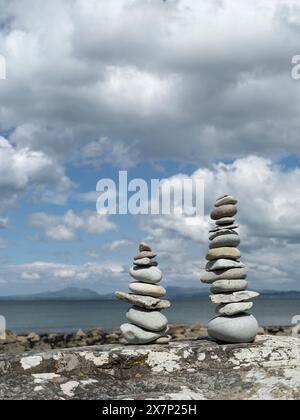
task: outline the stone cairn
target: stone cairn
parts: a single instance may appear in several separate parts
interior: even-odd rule
[[[213,304],[217,304],[216,313],[219,315],[211,321],[208,326],[208,332],[211,337],[219,341],[227,343],[248,343],[254,340],[258,332],[258,324],[255,318],[247,312],[254,306],[251,300],[259,296],[258,293],[245,290],[249,287],[246,280],[247,276],[245,266],[240,261],[241,254],[238,248],[240,241],[239,235],[236,231],[239,226],[235,224],[234,216],[237,214],[237,200],[231,196],[224,196],[217,200],[213,211],[210,218],[216,222],[216,227],[210,231],[210,248],[206,258],[208,261],[206,268],[206,272],[200,280],[204,283],[212,285],[211,290],[212,294],[210,298]]]
[[[129,286],[131,293],[116,292],[116,297],[124,302],[134,305],[127,313],[127,318],[130,323],[121,325],[121,333],[128,343],[133,344],[148,344],[152,343],[159,344],[166,344],[170,342],[170,338],[167,334],[168,328],[168,320],[161,312],[161,310],[169,308],[171,305],[169,301],[160,299],[167,293],[165,289],[159,285],[162,279],[162,271],[158,268],[158,264],[154,259],[158,255],[154,253],[149,245],[145,243],[141,243],[139,247],[139,253],[134,259],[134,265],[129,272],[134,281]]]

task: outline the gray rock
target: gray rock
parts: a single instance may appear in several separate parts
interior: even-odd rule
[[[237,208],[233,205],[229,204],[231,205],[223,205],[214,209],[211,214],[211,219],[214,220],[219,220],[225,217],[232,217],[236,215],[237,213]]]
[[[131,323],[140,327],[147,330],[157,332],[162,330],[167,327],[168,323],[167,319],[161,312],[157,311],[149,311],[135,307],[132,307],[127,313],[127,318]]]
[[[241,302],[239,303],[223,304],[218,306],[216,309],[216,313],[220,315],[228,316],[232,316],[243,313],[253,308],[253,302]]]
[[[211,241],[220,236],[227,235],[237,235],[238,237],[238,234],[234,229],[239,227],[236,225],[231,225],[235,227],[233,228],[229,227],[229,229],[227,226],[222,228],[219,227],[209,232],[212,232],[209,237],[210,241]]]
[[[224,234],[226,235],[221,235],[216,237],[211,241],[210,245],[210,249],[218,248],[223,247],[235,247],[239,246],[240,242],[240,239],[238,234]]]
[[[251,315],[247,314],[243,314],[230,317],[225,317],[221,316],[214,319],[209,323],[208,328],[208,332],[211,337],[219,341],[226,343],[248,343],[253,342],[258,332],[259,327],[256,319]]]
[[[229,269],[219,270],[215,272],[212,271],[203,273],[200,280],[204,283],[208,284],[212,284],[216,281],[225,279],[226,280],[243,279],[247,278],[247,273],[245,268],[231,268]]]
[[[167,328],[160,332],[153,332],[147,331],[137,326],[130,324],[123,324],[120,328],[123,336],[127,341],[128,343],[133,344],[146,344],[154,342],[158,339],[166,334],[167,330]]]
[[[140,252],[137,256],[134,257],[135,262],[136,260],[140,260],[146,258],[152,259],[156,257],[157,255],[157,254],[151,251],[142,251],[144,252]]]
[[[216,225],[219,226],[223,226],[221,227],[228,225],[233,225],[235,222],[235,218],[233,217],[225,217],[227,218],[223,218],[216,221]]]
[[[239,225],[235,224],[231,225],[221,226],[218,226],[210,230],[209,233],[214,234],[220,234],[225,230],[234,230],[239,228]],[[210,237],[212,236],[211,234]]]
[[[230,268],[243,268],[245,267],[243,263],[236,261],[228,259],[218,259],[220,260],[212,261],[208,262],[206,269],[208,271],[222,270]]]
[[[130,290],[135,294],[140,295],[144,295],[153,297],[158,298],[162,297],[166,295],[166,291],[163,287],[145,283],[138,282],[134,282],[129,285]]]
[[[212,261],[219,259],[232,259],[237,260],[241,257],[241,253],[240,252],[237,248],[231,247],[219,247],[221,248],[216,248],[210,249],[206,257],[207,260]]]
[[[251,291],[243,291],[239,292],[235,292],[231,294],[219,294],[210,296],[212,303],[216,304],[220,304],[235,303],[248,301],[253,299],[259,296],[259,293]]]
[[[215,207],[219,207],[225,205],[236,205],[238,202],[239,201],[232,196],[230,195],[225,195],[217,200],[215,204]]]
[[[159,268],[155,267],[145,268],[133,267],[130,271],[129,273],[135,280],[143,282],[152,284],[156,284],[160,282],[162,279],[162,273]]]
[[[248,286],[248,282],[245,280],[241,279],[238,279],[234,280],[219,280],[214,283],[211,289],[212,294],[222,293],[233,292],[242,291],[246,290]]]
[[[148,258],[141,258],[143,259],[136,260],[134,261],[134,265],[139,266],[157,266],[158,264],[158,263]]]
[[[152,252],[152,249],[146,242],[142,242],[139,247],[139,252],[145,252],[143,251]]]
[[[169,344],[171,341],[171,336],[167,335],[162,337],[161,337],[154,342],[153,344]]]
[[[115,295],[118,299],[130,304],[146,309],[153,310],[168,309],[171,305],[170,301],[165,300],[161,300],[153,297],[147,296],[138,295],[123,293],[125,292],[116,292]]]

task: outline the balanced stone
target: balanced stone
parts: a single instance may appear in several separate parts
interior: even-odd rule
[[[145,330],[144,329],[139,327],[132,324],[123,324],[120,328],[123,335],[127,341],[131,344],[146,344],[151,343],[157,340],[166,334],[167,330],[167,328],[159,332],[153,332]]]
[[[130,290],[135,294],[140,295],[144,295],[153,297],[158,298],[165,296],[166,292],[166,291],[162,286],[158,286],[146,283],[136,282],[134,282],[129,285]]]
[[[167,318],[163,314],[158,311],[149,311],[134,307],[127,312],[127,319],[132,323],[147,330],[153,331],[157,332],[162,330],[167,327],[168,323]]]
[[[219,207],[217,207],[212,211],[211,215],[211,219],[213,220],[217,220],[221,219],[225,217],[231,217],[235,216],[237,212],[237,208],[233,205],[223,205]]]
[[[142,242],[139,247],[139,252],[142,252],[146,251],[148,252],[152,252],[152,248],[147,244],[148,243]]]
[[[241,253],[240,252],[237,248],[229,247],[222,247],[220,248],[216,248],[210,249],[206,257],[207,260],[211,261],[219,259],[232,259],[236,260],[240,258],[241,257]]]
[[[218,236],[213,239],[210,244],[210,249],[216,248],[227,247],[237,247],[240,243],[240,239],[238,234],[228,234],[224,235]]]
[[[153,344],[169,344],[171,340],[171,336],[167,335],[165,336],[163,336],[157,339]]]
[[[233,280],[238,279],[236,280],[248,278],[247,277],[247,273],[245,268],[229,268],[231,269],[227,269],[216,271],[217,272],[209,271],[211,272],[206,272],[201,276],[201,280],[203,283],[210,284],[214,283],[215,281],[222,280]]]
[[[214,319],[209,323],[208,328],[208,332],[211,337],[217,340],[228,343],[247,343],[252,342],[255,338],[258,332],[258,324],[256,320],[252,315],[246,314],[243,314],[230,317],[225,317],[221,316]]]
[[[224,230],[234,230],[239,228],[239,225],[235,224],[231,225],[221,226],[214,227],[216,228],[210,230],[209,233],[214,234],[222,234]]]
[[[216,225],[219,226],[231,225],[235,223],[235,218],[231,217],[226,217],[221,219],[220,219],[216,221]]]
[[[162,273],[160,269],[156,267],[143,268],[135,267],[130,269],[130,274],[135,280],[143,282],[152,284],[156,284],[160,282],[162,279]]]
[[[238,280],[222,280],[216,281],[211,289],[212,294],[222,293],[233,292],[242,291],[246,290],[248,286],[248,282],[242,279]]]
[[[208,262],[207,266],[206,267],[207,271],[224,270],[224,269],[233,268],[243,268],[245,267],[243,263],[236,261],[228,259],[218,259],[220,260],[212,261]]]
[[[143,259],[136,260],[134,261],[134,265],[141,266],[156,266],[158,265],[157,262],[150,260],[152,259],[146,258],[141,258]]]
[[[219,294],[210,296],[212,303],[216,304],[220,304],[235,303],[248,301],[255,298],[259,296],[259,293],[250,291],[243,291],[239,292],[235,292],[231,294]]]
[[[231,316],[246,312],[247,311],[253,308],[253,302],[242,302],[238,303],[224,304],[219,305],[216,309],[216,313],[222,315],[227,316]]]
[[[215,207],[219,207],[225,205],[236,205],[238,202],[234,197],[229,195],[225,195],[217,200],[215,204]]]
[[[158,255],[156,254],[151,251],[142,251],[144,252],[140,252],[136,257],[135,255],[134,260],[138,260],[146,258],[152,259],[156,257]]]
[[[218,228],[210,231],[211,232],[212,232],[210,236],[209,235],[209,240],[212,241],[219,236],[228,235],[234,235],[238,236],[238,233],[234,230],[235,228],[232,229],[231,227],[229,228],[224,226],[223,229],[220,229],[220,225]],[[236,227],[238,225],[232,225]]]
[[[138,295],[123,293],[125,292],[116,292],[115,295],[117,298],[130,304],[141,307],[145,309],[156,310],[160,310],[169,308],[171,306],[170,302],[166,300],[162,300],[149,296]]]

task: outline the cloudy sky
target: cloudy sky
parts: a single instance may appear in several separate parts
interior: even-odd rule
[[[205,205],[207,214],[218,195],[230,193],[239,197],[239,220],[241,228],[243,259],[249,269],[249,279],[255,289],[300,290],[300,118],[300,82],[291,78],[292,57],[300,54],[300,6],[297,0],[165,0],[55,0],[44,2],[37,0],[0,0],[0,52],[7,60],[7,79],[0,82],[0,295],[59,289],[68,286],[88,287],[103,293],[126,287],[129,281],[127,272],[141,238],[150,241],[158,252],[167,285],[203,288],[198,279],[204,266],[207,247],[208,217],[199,220],[195,228],[183,216],[98,216],[95,205],[97,180],[104,178],[117,179],[119,170],[129,170],[129,178],[171,178],[175,180],[183,175],[202,178],[205,182]]]

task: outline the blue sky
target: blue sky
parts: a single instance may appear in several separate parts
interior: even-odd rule
[[[199,281],[208,245],[207,233],[209,226],[208,213],[218,195],[235,194],[239,200],[238,218],[241,228],[243,259],[248,266],[250,283],[257,289],[299,290],[300,212],[300,155],[299,140],[300,82],[291,78],[291,58],[300,53],[300,8],[296,0],[222,1],[202,2],[191,0],[150,1],[124,0],[54,0],[43,5],[37,0],[0,0],[0,52],[7,60],[7,80],[0,80],[0,194],[0,295],[38,292],[71,286],[88,287],[104,293],[126,287],[129,281],[128,270],[140,240],[148,240],[158,252],[166,286],[203,287]],[[109,178],[116,180],[120,170],[128,170],[129,179],[142,178],[149,182],[154,178],[178,180],[182,174],[204,180],[206,215],[192,228],[184,216],[97,216],[94,193],[98,179]]]

